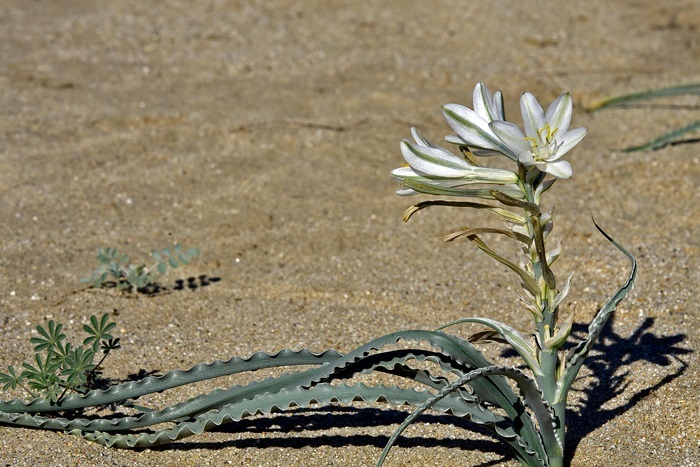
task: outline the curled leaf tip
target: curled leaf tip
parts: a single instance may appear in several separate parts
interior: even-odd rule
[[[413,215],[414,214],[421,209],[421,207],[417,205],[412,205],[404,211],[403,216],[403,220],[404,222],[408,222],[408,221]]]
[[[592,221],[599,232],[607,239],[612,242],[615,242],[615,240],[610,236],[598,225],[593,217],[592,216]]]

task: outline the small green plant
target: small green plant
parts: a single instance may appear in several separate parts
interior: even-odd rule
[[[178,244],[171,248],[166,248],[162,250],[152,250],[151,255],[157,262],[149,266],[142,264],[132,264],[129,256],[112,247],[105,248],[98,250],[97,259],[100,263],[98,269],[89,277],[82,279],[80,283],[87,283],[96,289],[111,286],[128,292],[151,293],[158,290],[158,280],[161,276],[165,275],[169,268],[174,269],[181,265],[187,264],[198,255],[198,250],[194,248],[183,251],[182,246]]]
[[[33,399],[45,398],[57,405],[69,391],[82,394],[94,388],[100,373],[99,368],[112,350],[120,349],[120,338],[114,338],[110,332],[117,324],[110,322],[108,314],[104,314],[99,320],[94,314],[90,318],[90,323],[83,326],[83,330],[87,333],[80,346],[75,346],[66,340],[67,336],[62,332],[64,325],[50,320],[46,327],[39,325],[35,327],[40,337],[32,337],[29,342],[34,345],[35,354],[32,362],[21,363],[23,370],[18,374],[13,366],[9,364],[7,373],[0,372],[0,383],[4,391],[22,389]],[[93,363],[100,350],[103,354],[97,363]]]

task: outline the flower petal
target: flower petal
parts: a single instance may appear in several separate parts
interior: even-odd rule
[[[587,133],[587,129],[584,127],[579,127],[567,132],[554,139],[557,146],[556,152],[550,160],[557,160],[569,151],[585,137]]]
[[[468,143],[476,146],[485,148],[496,149],[498,144],[486,121],[474,111],[464,106],[456,104],[448,104],[443,106],[443,113],[448,123],[457,133],[462,138]]]
[[[483,82],[479,82],[475,87],[473,93],[473,103],[474,111],[481,117],[488,122],[499,119],[498,118],[494,111],[493,99],[487,86]]]
[[[537,162],[534,158],[534,157],[530,151],[531,150],[525,150],[527,151],[523,151],[518,154],[518,161],[526,165],[535,165],[538,163]]]
[[[549,123],[551,130],[557,130],[557,134],[567,133],[572,115],[572,100],[570,95],[568,92],[561,95],[550,105],[545,114],[545,119],[547,123]]]
[[[496,136],[500,139],[515,152],[518,153],[531,150],[531,146],[525,138],[525,135],[518,126],[509,122],[501,121],[494,121],[490,123],[490,127]]]
[[[440,147],[436,145],[424,138],[420,135],[415,127],[412,127],[411,130],[412,135],[417,144],[424,146],[437,148]]]
[[[481,149],[493,150],[502,153],[515,161],[517,155],[494,135],[487,122],[471,109],[457,104],[448,104],[443,106],[443,113],[448,124],[454,129],[465,144]],[[453,142],[454,138],[447,140]]]
[[[458,177],[463,176],[468,173],[471,166],[462,159],[444,149],[415,145],[404,139],[401,144],[401,150],[405,159],[410,165],[413,170],[427,175],[441,177]]]
[[[421,176],[415,172],[412,168],[407,166],[403,166],[392,170],[391,172],[391,176],[396,179],[400,181],[406,178],[411,177]]]
[[[544,127],[546,122],[543,109],[542,108],[534,96],[530,92],[525,92],[521,95],[520,104],[522,117],[524,125],[525,133],[528,137],[538,140],[538,133],[540,129]]]
[[[399,196],[410,196],[419,194],[419,192],[409,188],[404,188],[396,191],[395,194]]]
[[[546,163],[542,169],[546,172],[559,178],[567,179],[572,177],[573,173],[572,167],[569,162],[565,161],[558,161]]]
[[[493,98],[496,117],[495,120],[505,120],[504,107],[504,103],[502,94],[500,90],[494,93]]]

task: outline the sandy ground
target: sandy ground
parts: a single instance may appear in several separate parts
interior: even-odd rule
[[[442,234],[486,219],[476,214],[435,209],[403,225],[401,212],[416,199],[397,198],[388,172],[402,163],[398,143],[414,125],[434,141],[451,132],[440,115],[440,104],[455,102],[471,106],[471,89],[478,80],[505,92],[507,115],[516,118],[518,94],[527,89],[545,103],[568,89],[576,98],[575,126],[588,126],[589,135],[570,157],[576,176],[557,185],[548,198],[556,207],[556,232],[564,238],[565,252],[555,271],[562,276],[577,271],[565,310],[575,310],[578,331],[583,331],[599,305],[625,280],[629,265],[592,227],[591,216],[640,259],[638,286],[622,305],[595,358],[571,398],[569,437],[573,466],[700,465],[699,359],[700,309],[696,296],[700,277],[699,144],[681,144],[650,153],[627,154],[617,151],[698,118],[698,99],[679,98],[660,104],[587,115],[580,107],[619,93],[700,81],[700,4],[694,1],[570,2],[205,1],[127,2],[5,0],[0,14],[0,248],[0,365],[17,364],[30,356],[33,327],[51,318],[63,321],[74,336],[91,313],[112,313],[125,347],[107,362],[104,375],[118,379],[141,370],[163,372],[204,361],[290,347],[347,351],[378,335],[406,328],[429,328],[463,316],[485,315],[526,328],[530,320],[515,303],[515,278],[466,244],[441,244]],[[304,415],[296,422],[274,416],[143,452],[112,450],[59,433],[0,427],[0,456],[6,465],[372,465],[402,414],[369,410]],[[81,291],[80,279],[90,274],[98,247],[114,246],[145,262],[149,250],[178,243],[200,247],[200,258],[163,279],[169,293],[132,299],[113,290]],[[515,465],[507,450],[494,439],[473,434],[455,419],[434,417],[409,429],[385,465]],[[202,276],[221,279],[206,286],[176,290],[176,280]]]

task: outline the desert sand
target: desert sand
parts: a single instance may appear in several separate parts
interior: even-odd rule
[[[463,226],[480,226],[489,219],[480,213],[432,208],[403,224],[403,209],[427,197],[399,198],[389,172],[403,163],[398,144],[414,126],[434,142],[451,133],[439,110],[447,102],[471,106],[471,90],[478,80],[504,92],[507,117],[519,122],[518,97],[526,89],[546,103],[568,90],[575,100],[574,126],[587,126],[589,135],[567,158],[574,167],[574,178],[558,182],[547,196],[565,249],[554,270],[562,278],[575,271],[572,289],[562,309],[574,315],[579,339],[596,311],[627,278],[629,263],[593,228],[592,217],[640,260],[639,278],[571,394],[568,441],[572,466],[691,466],[700,464],[699,358],[700,312],[697,296],[700,279],[700,144],[689,141],[651,152],[625,153],[620,150],[698,119],[698,97],[679,97],[626,109],[587,113],[583,109],[601,99],[629,92],[700,81],[700,5],[697,1],[575,2],[221,1],[2,1],[0,20],[0,247],[0,368],[29,359],[35,326],[51,319],[62,321],[73,339],[91,314],[111,313],[124,347],[105,362],[104,376],[122,381],[142,371],[157,374],[211,360],[285,348],[348,351],[374,337],[400,329],[430,329],[463,316],[488,316],[527,330],[531,317],[516,304],[517,278],[467,243],[442,244],[442,236]],[[405,412],[379,406],[255,419],[144,452],[110,449],[65,434],[0,426],[0,457],[7,466],[243,465],[247,466],[372,465]],[[430,416],[407,430],[385,465],[516,465],[506,446],[451,417]],[[88,290],[79,282],[96,267],[96,249],[111,245],[146,263],[150,250],[176,244],[200,248],[198,259],[162,278],[165,293],[133,297],[112,289]],[[175,397],[188,397],[228,382],[217,381],[175,391]],[[477,328],[464,326],[453,331],[466,337]],[[170,396],[164,393],[146,401],[157,405]],[[506,253],[513,245],[494,241]]]

